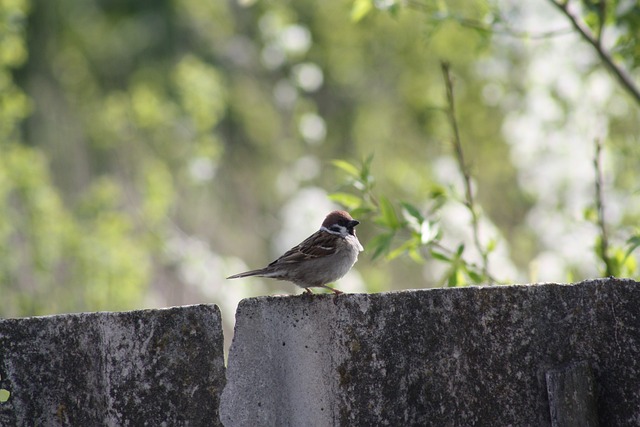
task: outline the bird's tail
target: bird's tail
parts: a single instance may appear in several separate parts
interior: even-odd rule
[[[261,269],[260,269],[248,271],[240,273],[228,277],[225,279],[233,279],[246,277],[253,276],[264,276],[268,273],[265,268]]]

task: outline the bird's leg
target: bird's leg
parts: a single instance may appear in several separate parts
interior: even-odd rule
[[[305,289],[304,293],[307,294],[312,295],[313,293],[310,288],[303,288]]]
[[[322,287],[323,287],[330,290],[336,295],[343,294],[343,292],[339,290],[335,289],[325,285],[322,285]]]

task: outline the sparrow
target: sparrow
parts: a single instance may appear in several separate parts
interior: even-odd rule
[[[272,262],[266,267],[233,275],[226,279],[231,279],[255,276],[289,281],[305,289],[305,293],[313,293],[309,288],[314,287],[320,287],[328,289],[338,295],[343,292],[325,285],[340,279],[350,270],[357,260],[359,252],[364,250],[356,236],[355,228],[360,222],[355,220],[346,211],[333,211],[326,216],[319,230]]]

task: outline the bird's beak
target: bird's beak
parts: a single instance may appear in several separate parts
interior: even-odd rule
[[[349,227],[354,227],[361,223],[360,222],[356,220],[351,220],[349,224]]]

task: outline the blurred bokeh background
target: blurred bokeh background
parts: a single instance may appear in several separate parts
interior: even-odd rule
[[[605,216],[612,253],[626,255],[639,231],[640,102],[624,90],[553,2],[405,2],[357,0],[292,1],[116,0],[1,0],[0,9],[0,317],[102,310],[122,310],[196,303],[217,303],[229,322],[241,297],[302,291],[290,284],[257,279],[225,281],[226,275],[265,265],[318,228],[325,214],[337,206],[330,193],[356,194],[344,169],[331,162],[338,159],[357,166],[370,156],[376,194],[391,201],[402,219],[401,200],[426,211],[440,194],[436,213],[441,243],[454,249],[465,241],[470,263],[479,259],[473,248],[469,212],[464,203],[463,179],[452,149],[441,60],[449,62],[454,81],[457,120],[476,199],[481,240],[490,247],[490,274],[501,282],[571,281],[600,275],[605,270],[597,249],[599,236],[595,190],[595,141],[601,141]],[[372,258],[370,242],[382,233],[374,212],[363,210],[358,234],[366,249],[353,271],[336,286],[344,291],[373,291],[440,286],[450,264],[426,255],[422,260],[406,255]],[[640,69],[640,9],[635,1],[610,1],[602,45],[637,83]],[[589,23],[594,3],[573,3],[572,12]],[[633,250],[623,259],[628,274],[637,276]]]

